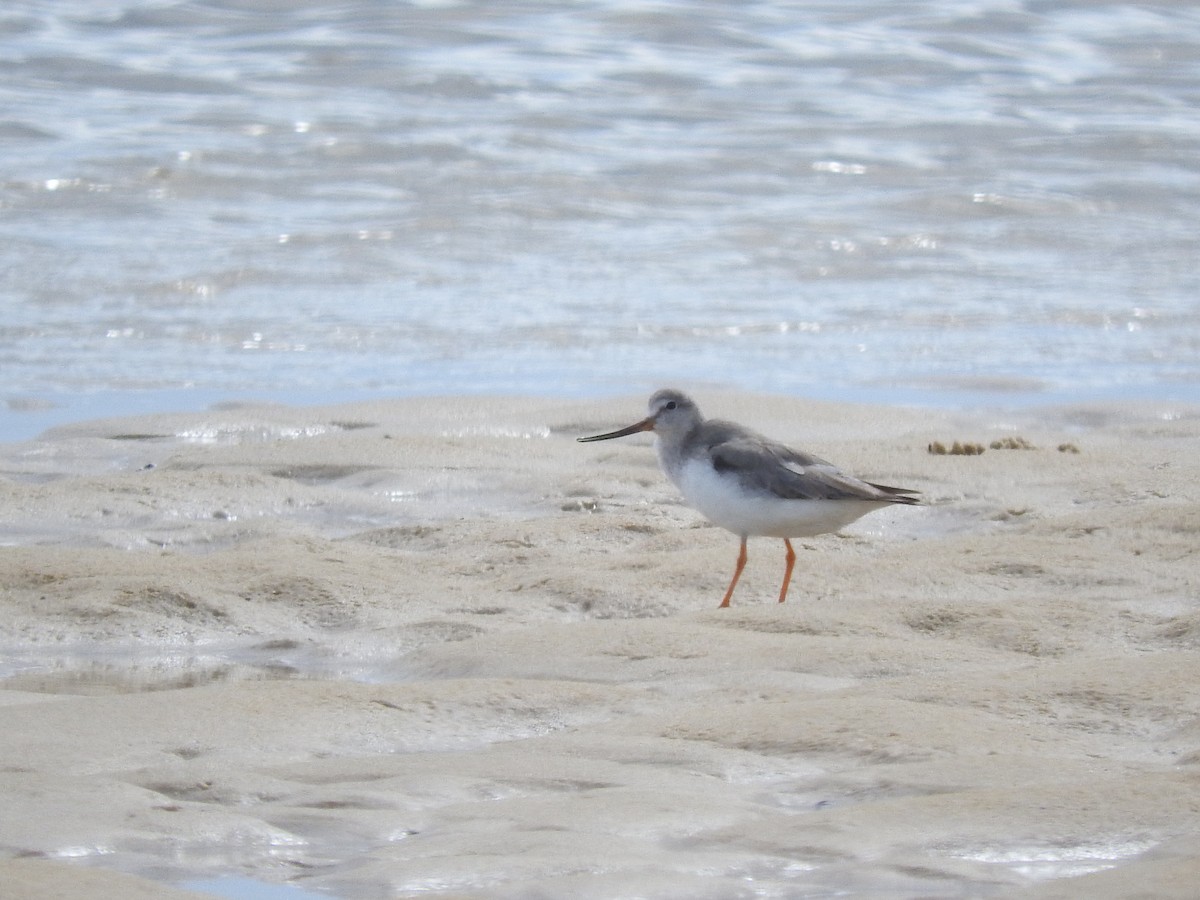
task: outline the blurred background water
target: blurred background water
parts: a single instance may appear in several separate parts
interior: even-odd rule
[[[26,438],[55,422],[128,412],[199,408],[221,400],[264,399],[304,404],[387,395],[505,393],[575,396],[645,392],[667,383],[735,387],[829,399],[949,406],[1138,398],[1200,403],[1200,314],[1197,244],[1200,198],[1200,7],[1176,3],[844,0],[808,3],[599,0],[572,2],[400,2],[393,0],[11,0],[0,12],[0,441]]]

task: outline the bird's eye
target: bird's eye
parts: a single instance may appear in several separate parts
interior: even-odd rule
[[[670,410],[675,410],[677,407],[677,401],[670,401],[665,405],[665,409]]]

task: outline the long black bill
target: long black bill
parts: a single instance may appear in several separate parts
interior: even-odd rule
[[[576,438],[578,442],[591,442],[611,439],[625,436],[640,432],[652,430],[654,427],[654,419],[648,418],[620,430],[593,436]]]

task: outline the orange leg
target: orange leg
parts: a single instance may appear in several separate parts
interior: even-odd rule
[[[779,603],[785,602],[790,583],[796,556],[789,540],[785,538],[784,541],[787,549],[785,573],[779,597]]]
[[[747,538],[742,537],[735,571],[731,582],[719,607],[720,608],[728,607],[735,587],[741,575],[747,560]]]

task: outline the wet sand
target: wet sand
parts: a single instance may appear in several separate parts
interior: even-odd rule
[[[657,469],[648,437],[583,446],[572,439],[639,419],[645,399],[576,402],[450,398],[327,408],[249,407],[75,425],[0,451],[0,783],[0,895],[19,898],[177,896],[165,886],[231,874],[339,897],[782,897],[816,895],[922,897],[1193,897],[1200,862],[1200,412],[1144,406],[954,414],[697,392],[707,414],[733,417],[877,481],[920,489],[927,505],[878,512],[839,534],[802,541],[789,603],[775,603],[784,557],[781,542],[756,538],[731,610],[715,609],[731,573],[738,542],[685,507]],[[983,445],[982,455],[930,454],[930,443]]]

